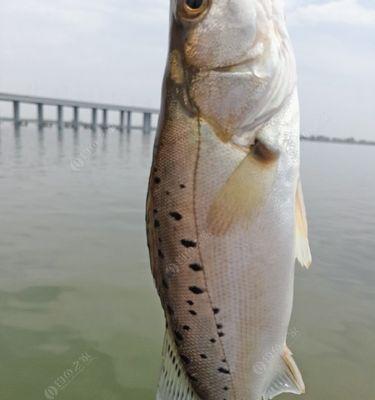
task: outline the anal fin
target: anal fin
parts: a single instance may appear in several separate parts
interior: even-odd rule
[[[167,328],[165,335],[162,357],[162,366],[156,399],[157,400],[201,400],[195,393],[186,374],[178,353],[173,339]]]
[[[292,354],[288,347],[285,346],[284,352],[275,368],[274,378],[270,384],[266,392],[263,396],[263,400],[268,400],[272,399],[278,395],[284,393],[302,394],[305,393],[305,386],[300,372],[292,356]]]

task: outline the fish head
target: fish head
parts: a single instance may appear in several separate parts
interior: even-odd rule
[[[191,101],[199,112],[200,116],[210,123],[220,138],[227,142],[235,135],[246,135],[280,106],[287,96],[292,93],[295,85],[295,71],[294,60],[285,23],[282,0],[172,0],[171,6],[172,32],[171,30],[172,48],[179,53],[184,74],[184,82]]]

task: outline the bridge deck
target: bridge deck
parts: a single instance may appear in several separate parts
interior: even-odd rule
[[[102,103],[89,102],[43,97],[20,95],[5,93],[0,93],[0,102],[9,102],[13,104],[13,118],[4,116],[0,116],[0,121],[6,122],[8,121],[13,122],[17,128],[27,122],[36,122],[41,129],[48,124],[55,123],[62,129],[67,124],[64,120],[63,108],[73,108],[73,120],[68,123],[76,129],[83,124],[79,119],[79,109],[90,109],[92,114],[90,126],[94,129],[98,126],[104,128],[108,128],[108,111],[114,111],[119,112],[119,124],[117,125],[122,131],[126,125],[128,131],[133,128],[132,121],[132,113],[143,114],[143,129],[146,134],[153,129],[152,124],[152,115],[160,113],[157,109]],[[21,117],[20,106],[23,103],[36,105],[37,116],[37,120],[29,119],[25,119]],[[55,106],[57,109],[57,119],[54,121],[48,120],[44,118],[44,106]],[[102,115],[101,122],[98,124],[98,110],[102,110]],[[88,125],[86,122],[84,125]]]
[[[5,93],[0,93],[0,101],[4,101],[11,102],[17,101],[21,103],[36,104],[50,105],[54,106],[73,107],[92,109],[101,109],[117,111],[129,111],[139,113],[147,113],[156,114],[160,111],[158,109],[137,107],[131,106],[126,106],[113,104],[101,103],[79,101],[64,99],[60,99],[44,97],[39,97],[20,95],[11,94]]]

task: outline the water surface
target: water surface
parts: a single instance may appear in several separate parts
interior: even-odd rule
[[[158,376],[164,323],[150,273],[145,241],[144,208],[148,171],[151,160],[153,137],[136,131],[129,134],[113,131],[93,133],[87,130],[58,132],[52,128],[39,132],[31,126],[16,132],[8,125],[1,125],[0,133],[0,400],[41,400],[45,399],[78,400],[153,400]],[[334,400],[373,399],[375,395],[375,226],[374,147],[304,143],[302,147],[304,188],[310,223],[310,234],[314,263],[310,271],[297,270],[295,305],[289,342],[307,385],[306,400]],[[280,399],[296,398],[285,394]]]

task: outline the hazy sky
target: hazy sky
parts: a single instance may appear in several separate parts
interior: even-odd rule
[[[159,103],[161,81],[165,62],[168,30],[169,0],[0,0],[0,91],[125,104],[158,107]],[[299,70],[299,85],[301,101],[303,133],[375,139],[375,0],[287,0],[287,12],[288,22],[296,53]]]

